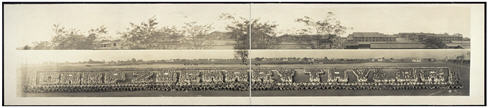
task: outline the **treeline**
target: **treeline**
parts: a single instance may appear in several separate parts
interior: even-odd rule
[[[100,40],[101,35],[107,34],[107,32],[106,27],[102,26],[98,27],[100,28],[91,29],[85,34],[81,33],[80,30],[76,29],[68,29],[62,26],[55,24],[52,29],[55,34],[53,38],[49,41],[34,42],[34,45],[32,46],[27,45],[22,48],[25,50],[33,49],[38,50],[61,49],[93,49],[95,46],[95,42],[99,40]]]
[[[119,39],[107,39],[107,28],[103,26],[98,27],[85,32],[81,32],[77,28],[68,29],[60,25],[53,25],[54,36],[51,40],[47,41],[36,42],[31,45],[26,45],[18,49],[31,50],[67,50],[90,49],[96,49],[105,41],[116,41],[118,49],[201,49],[205,49],[212,48],[215,44],[213,40],[220,37],[211,34],[214,29],[210,24],[200,24],[194,21],[184,23],[182,27],[160,25],[155,17],[139,23],[131,23],[127,30],[119,33]],[[240,49],[244,50],[249,48],[258,49],[278,48],[280,41],[275,30],[278,25],[269,22],[265,22],[258,19],[250,19],[243,17],[238,17],[225,13],[217,18],[231,23],[227,25],[225,33],[236,43],[233,46],[234,49]],[[299,35],[313,34],[311,40],[303,41],[303,43],[311,45],[311,48],[322,48],[325,44],[330,45],[336,41],[339,35],[344,33],[348,28],[342,25],[335,17],[334,13],[328,12],[326,17],[318,20],[307,16],[295,19],[297,23],[305,24],[306,28],[300,29],[294,32]],[[252,34],[251,46],[249,38]],[[323,39],[324,34],[329,37]]]
[[[191,49],[203,49],[213,45],[211,40],[210,31],[213,29],[211,25],[203,25],[196,22],[191,22],[185,23],[183,27],[179,29],[179,28],[167,26],[158,27],[158,23],[156,18],[151,18],[146,21],[138,24],[131,23],[126,32],[119,33],[121,38],[115,40],[120,40],[119,45],[121,49],[175,49],[178,45],[183,46],[190,46]],[[81,33],[79,29],[68,29],[59,25],[54,25],[53,28],[55,35],[50,41],[35,42],[33,46],[26,45],[21,49],[30,50],[28,49],[41,50],[48,50],[52,49],[57,50],[68,50],[91,49],[95,49],[104,41],[110,41],[105,35],[108,33],[107,28],[103,26],[95,29],[91,29],[85,34]]]
[[[105,45],[117,47],[111,49],[197,49],[205,49],[210,48],[215,44],[213,40],[218,37],[211,34],[212,31],[215,31],[212,25],[204,24],[200,24],[194,21],[185,23],[180,29],[174,26],[158,26],[158,22],[156,18],[151,18],[138,24],[134,23],[130,23],[130,27],[125,31],[120,33],[120,39],[106,39],[108,31],[106,27],[100,26],[99,28],[91,29],[86,33],[82,33],[77,29],[68,29],[59,25],[54,25],[53,28],[55,35],[51,40],[38,42],[31,46],[27,45],[18,49],[31,50],[87,50],[96,49],[101,46]],[[218,19],[230,22],[226,27],[227,33],[235,43],[232,45],[235,50],[235,58],[240,59],[242,64],[248,64],[248,51],[250,48],[255,49],[265,49],[278,48],[281,41],[278,37],[275,29],[279,25],[268,22],[262,21],[258,19],[250,19],[243,17],[237,17],[223,12]],[[325,18],[316,19],[306,16],[296,19],[296,23],[304,24],[306,28],[296,30],[296,34],[300,35],[311,34],[313,40],[303,41],[314,48],[322,48],[327,45],[330,47],[339,39],[338,35],[343,34],[348,28],[342,25],[335,17],[334,13],[328,12]],[[116,41],[116,43],[110,43],[110,41]],[[103,42],[109,40],[108,44]],[[326,34],[326,38],[322,37]],[[248,37],[252,35],[252,38]]]

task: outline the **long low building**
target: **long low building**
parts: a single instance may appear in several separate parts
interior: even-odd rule
[[[347,39],[348,41],[344,44],[346,49],[423,49],[428,48],[423,41],[425,39],[428,37],[433,37],[437,38],[441,41],[446,44],[446,48],[457,48],[470,49],[470,41],[463,41],[462,42],[463,38],[461,34],[451,34],[453,35],[445,34],[423,33],[408,33],[390,34],[386,34],[375,32],[355,32],[350,34]]]
[[[382,33],[374,32],[354,32],[348,36],[349,40],[351,40],[357,42],[391,42],[396,41],[396,39],[397,37],[393,35],[387,35]]]
[[[470,41],[453,41],[451,42],[446,44],[448,48],[459,48],[466,49],[470,49]]]
[[[426,48],[426,45],[425,45],[421,43],[372,43],[371,45],[370,43],[370,48],[373,49],[419,49]]]
[[[426,45],[422,43],[402,43],[391,42],[387,43],[349,43],[345,45],[345,48],[348,49],[422,49],[426,48]]]

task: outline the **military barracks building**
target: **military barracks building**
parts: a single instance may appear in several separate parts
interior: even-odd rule
[[[354,32],[347,37],[347,41],[345,43],[345,48],[348,49],[419,49],[426,48],[422,40],[428,37],[435,37],[441,40],[448,45],[448,48],[469,48],[468,41],[463,40],[463,36],[460,34],[456,34],[452,35],[446,34],[422,33],[401,33],[392,35],[375,32]]]

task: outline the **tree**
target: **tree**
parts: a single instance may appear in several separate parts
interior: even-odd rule
[[[181,39],[182,41],[184,36],[182,32],[175,27],[174,26],[172,27],[165,26],[165,27],[160,28],[157,32],[158,35],[155,37],[154,38],[155,43],[158,43],[154,46],[159,49],[173,49],[178,48],[181,43]]]
[[[249,45],[252,49],[266,49],[278,47],[277,44],[281,42],[279,40],[276,36],[275,30],[277,26],[276,24],[271,24],[267,22],[262,22],[258,19],[248,19],[243,17],[239,17],[237,18],[229,14],[222,14],[220,17],[221,19],[230,20],[232,24],[229,25],[225,28],[230,31],[232,36],[237,42],[236,46],[235,44],[235,49],[249,49]],[[249,43],[249,38],[251,35],[251,44],[250,46]]]
[[[130,23],[130,27],[128,29],[129,31],[122,34],[122,39],[123,37],[124,41],[123,45],[128,47],[131,49],[145,49],[157,46],[154,44],[156,43],[150,42],[154,40],[150,39],[156,36],[156,26],[158,23],[154,17],[149,19],[148,20],[147,22],[142,22],[139,24]]]
[[[40,42],[35,42],[32,49],[37,50],[43,50],[52,49],[52,46],[50,42],[48,41],[42,41]]]
[[[54,49],[60,49],[70,45],[65,45],[67,42],[64,41],[68,40],[66,39],[73,35],[78,33],[79,30],[71,29],[70,31],[66,29],[66,28],[57,24],[54,24],[52,28],[55,34],[51,41],[52,44]]]
[[[446,48],[448,46],[443,42],[442,41],[442,40],[436,37],[428,36],[427,37],[422,40],[422,41],[427,48],[438,49],[442,48]]]
[[[257,49],[263,49],[276,47],[276,46],[279,42],[279,41],[276,37],[272,37],[277,33],[273,32],[277,25],[264,22],[261,22],[257,19],[249,19],[242,17],[235,17],[229,14],[225,13],[220,16],[220,19],[228,20],[232,21],[230,22],[232,23],[225,28],[230,31],[230,33],[236,42],[235,46],[234,44],[234,49],[236,49],[235,57],[241,59],[244,64],[248,64],[248,51],[250,48]],[[252,36],[251,38],[251,42],[249,41],[250,36]]]
[[[303,23],[305,24],[306,28],[298,30],[298,34],[304,35],[305,34],[313,34],[314,38],[311,38],[315,41],[303,41],[310,44],[312,48],[326,48],[322,45],[329,45],[329,48],[337,47],[341,47],[338,44],[339,40],[338,36],[342,35],[348,28],[347,27],[342,25],[340,21],[336,18],[334,13],[332,12],[327,12],[327,14],[325,18],[317,20],[308,16],[303,16],[305,17],[296,19],[296,22]]]
[[[247,64],[248,62],[248,49],[250,48],[249,45],[249,25],[249,21],[242,17],[238,17],[240,18],[238,19],[231,15],[226,13],[225,13],[220,16],[220,19],[228,20],[232,21],[230,22],[232,23],[225,28],[230,31],[231,37],[237,42],[234,44],[235,54],[235,58],[241,60],[242,64]]]
[[[93,47],[92,43],[83,35],[79,34],[70,34],[65,37],[61,39],[60,40],[62,41],[58,41],[55,47],[55,49],[92,49]]]
[[[81,32],[77,29],[73,29],[67,30],[66,28],[55,24],[53,27],[55,34],[54,38],[51,41],[52,44],[54,49],[94,49],[94,40],[96,40],[96,37],[91,36],[88,37],[80,33]]]
[[[152,18],[148,19],[147,22],[142,22],[139,24],[130,23],[131,26],[129,27],[127,32],[122,33],[123,45],[124,46],[128,47],[130,49],[166,49],[175,48],[179,43],[181,38],[183,37],[181,33],[174,27],[165,27],[159,28],[157,27],[158,23],[155,17]]]
[[[214,44],[212,40],[213,37],[210,36],[210,30],[212,30],[213,29],[211,25],[200,25],[196,23],[198,22],[193,21],[192,22],[188,22],[183,26],[185,37],[185,41],[189,44],[191,49],[203,49],[211,47]]]
[[[276,36],[275,29],[278,26],[275,24],[270,24],[266,22],[259,22],[258,18],[251,21],[251,45],[252,50],[253,49],[270,49],[277,48],[280,41]]]
[[[21,49],[26,50],[30,50],[32,48],[28,45],[26,45]]]
[[[89,58],[88,63],[95,63],[95,61],[91,59],[90,60]]]
[[[109,32],[105,29],[108,29],[104,26],[101,26],[95,29],[90,29],[88,32],[88,36],[85,40],[85,43],[86,47],[90,48],[91,49],[95,49],[96,45],[97,42],[103,40],[101,39],[106,39],[108,38],[102,36],[106,34]]]
[[[106,27],[102,25],[102,26],[99,27],[94,29],[90,29],[88,32],[88,38],[93,39],[106,39],[109,37],[105,37],[102,35],[106,35],[108,32]]]

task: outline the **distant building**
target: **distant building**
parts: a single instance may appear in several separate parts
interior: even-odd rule
[[[422,62],[422,59],[420,58],[414,58],[413,57],[412,62]]]
[[[470,41],[452,41],[448,43],[446,43],[446,44],[448,48],[455,48],[466,49],[470,49]]]
[[[401,33],[390,35],[385,34],[376,32],[354,32],[347,37],[347,41],[344,44],[344,48],[349,49],[420,49],[427,48],[423,40],[428,37],[435,37],[444,42],[447,46],[447,48],[457,48],[470,49],[470,41],[462,41],[464,40],[461,34],[455,34],[451,35],[447,34],[422,33]]]
[[[416,43],[372,43],[368,45],[370,45],[369,48],[372,49],[418,49],[427,48],[425,47],[427,46],[422,43],[414,42]]]
[[[331,36],[333,35],[290,35],[286,34],[279,37],[278,38],[280,42],[277,46],[282,49],[326,49],[335,48],[342,49],[344,44],[345,38],[337,37],[330,40],[334,42],[333,43],[328,41]]]
[[[382,45],[374,45],[372,44],[385,43],[392,43],[396,42],[396,40],[397,36],[393,35],[387,35],[382,33],[374,32],[354,32],[347,37],[347,40],[344,45],[344,48],[351,49],[370,49],[372,45],[377,47],[374,48],[377,48],[384,49],[380,46]]]
[[[101,40],[101,41],[97,43],[95,49],[104,50],[120,49],[122,49],[123,48],[121,44],[121,40]]]
[[[374,62],[383,62],[384,61],[384,57],[380,58],[372,58],[371,61]]]
[[[213,44],[214,43],[209,49],[233,49],[235,44],[236,44],[236,41],[232,40],[213,40]]]
[[[444,34],[425,33],[399,33],[398,36],[402,38],[406,38],[410,40],[418,41],[422,40],[427,37],[435,37],[443,41],[462,41],[463,39],[463,38],[462,34],[456,34],[450,35],[446,33]]]
[[[400,33],[399,32],[398,37],[403,38],[405,38],[409,40],[415,41],[419,41],[423,40],[426,36],[433,35],[435,34],[432,33]]]
[[[438,60],[435,58],[423,58],[423,61],[432,62],[436,62]]]
[[[437,34],[433,36],[437,38],[438,38],[443,41],[462,41],[463,39],[462,35],[460,34],[448,35],[450,34]]]
[[[216,31],[212,32],[208,35],[212,36],[215,40],[234,40],[234,36],[233,38],[231,34],[229,33],[231,32],[225,32]]]
[[[397,37],[393,35],[387,35],[382,33],[374,32],[354,32],[348,36],[348,38],[350,41],[359,42],[395,42]]]

